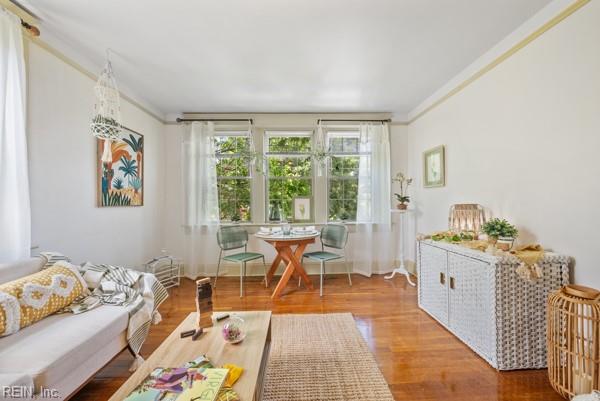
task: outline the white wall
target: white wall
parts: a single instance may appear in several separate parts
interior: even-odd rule
[[[160,253],[163,244],[164,174],[164,125],[125,100],[122,104],[122,119],[124,125],[143,134],[145,154],[144,179],[145,190],[143,207],[102,208],[96,207],[96,142],[88,130],[93,108],[93,89],[94,81],[39,46],[30,42],[28,53],[28,141],[32,211],[32,244],[39,246],[33,253],[45,250],[61,251],[77,261],[91,261],[135,266]]]
[[[600,22],[600,1],[592,1],[463,90],[410,125],[408,129],[409,173],[418,180],[412,192],[417,210],[417,231],[428,232],[447,228],[448,207],[453,203],[477,202],[490,209],[494,216],[506,218],[519,226],[521,243],[537,242],[547,248],[575,257],[574,280],[578,283],[600,288],[600,273],[597,253],[600,188]],[[447,183],[445,187],[428,189],[422,187],[422,152],[441,144],[446,145]]]

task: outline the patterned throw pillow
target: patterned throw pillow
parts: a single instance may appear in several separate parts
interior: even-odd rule
[[[85,282],[75,266],[65,261],[59,261],[52,266],[41,271],[0,285],[0,337],[15,333],[22,328],[32,324],[56,312],[69,305],[78,297],[87,292]]]

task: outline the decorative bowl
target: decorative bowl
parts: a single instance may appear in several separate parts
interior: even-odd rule
[[[243,319],[236,315],[232,315],[225,323],[222,328],[222,333],[223,339],[227,342],[231,344],[235,344],[243,341],[246,335],[245,327],[245,323]]]

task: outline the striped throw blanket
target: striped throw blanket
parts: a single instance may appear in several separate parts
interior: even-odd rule
[[[151,324],[158,324],[161,319],[158,308],[168,296],[167,291],[154,275],[118,266],[103,264],[96,265],[88,262],[82,265],[79,269],[90,290],[92,290],[91,294],[76,300],[64,311],[76,314],[83,313],[100,305],[112,305],[125,307],[129,315],[127,338],[129,347],[136,359],[129,370],[134,371],[144,361],[139,352],[148,335]],[[42,255],[50,262],[51,258],[58,260],[67,260],[59,258],[56,254],[50,255],[46,253]]]

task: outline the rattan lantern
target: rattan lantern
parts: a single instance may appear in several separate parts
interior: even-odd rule
[[[576,395],[589,393],[600,388],[600,292],[587,287],[572,285],[567,285],[549,297],[548,302],[547,336],[548,356],[548,373],[551,384],[556,391],[566,398],[570,398]]]
[[[450,207],[449,215],[448,228],[451,231],[458,233],[467,231],[479,234],[481,231],[483,224],[486,222],[484,208],[478,204],[455,204]]]
[[[108,59],[106,65],[100,75],[94,88],[96,99],[94,107],[94,115],[90,127],[93,135],[99,138],[111,141],[119,141],[122,127],[121,123],[120,106],[120,96],[110,61]]]

